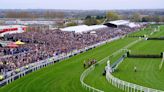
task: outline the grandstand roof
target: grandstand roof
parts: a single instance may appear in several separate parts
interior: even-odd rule
[[[126,25],[131,28],[137,27],[141,26],[139,25],[140,24],[130,23]]]
[[[16,28],[25,27],[27,26],[17,25],[2,25],[1,27],[0,25],[0,29],[11,28]]]
[[[70,31],[68,32],[75,31],[76,33],[80,33],[87,32],[93,30],[94,30],[107,27],[108,26],[102,25],[95,25],[91,26],[83,25],[78,25],[80,26],[75,26],[63,28],[60,30],[65,31]]]
[[[110,21],[109,23],[119,26],[120,25],[125,25],[129,23],[129,21],[127,20],[117,20],[115,21]]]
[[[102,25],[92,25],[94,26],[90,26],[88,27],[92,30],[98,29],[105,28],[108,26]]]

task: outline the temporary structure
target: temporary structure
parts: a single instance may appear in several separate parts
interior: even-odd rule
[[[17,45],[24,45],[26,43],[19,41],[21,40],[19,40],[14,43]]]

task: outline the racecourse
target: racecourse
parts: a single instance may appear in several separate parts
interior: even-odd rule
[[[161,63],[162,58],[152,59],[154,58],[126,58],[123,63],[119,66],[118,71],[114,73],[115,76],[123,80],[144,86],[153,88],[157,89],[164,90],[164,78],[163,80],[164,72],[164,68],[163,66],[161,70],[159,70],[159,66]],[[143,40],[143,41],[134,46],[130,48],[129,48],[133,54],[161,54],[159,53],[164,52],[164,40]],[[156,37],[164,36],[164,31],[160,31],[151,36]],[[134,72],[134,66],[138,67],[137,68],[137,72]],[[129,76],[126,76],[127,75]]]
[[[83,53],[70,58],[59,63],[57,63],[41,69],[35,72],[29,74],[17,80],[12,83],[0,88],[0,92],[52,92],[89,92],[83,88],[80,83],[80,77],[82,73],[85,69],[83,68],[83,64],[84,60],[86,60],[92,58],[99,60],[100,60],[110,55],[116,51],[126,46],[130,43],[138,39],[139,38],[130,38],[126,37],[110,43],[109,43]],[[138,66],[144,69],[142,74],[143,75],[137,74],[146,79],[141,79],[149,82],[140,83],[140,77],[135,77],[135,75],[131,75],[127,78],[124,72],[128,69],[128,65],[129,67],[133,67],[128,64],[136,61],[140,61],[136,63],[139,64],[143,61],[137,59],[131,62],[127,62],[129,61],[128,59],[120,65],[119,70],[119,71],[114,74],[115,76],[128,81],[140,84],[147,86],[152,87],[151,85],[155,83],[161,83],[158,81],[162,81],[161,84],[164,83],[161,76],[163,76],[164,72],[163,71],[157,72],[155,71],[157,64],[159,67],[158,62],[160,65],[160,59],[159,61],[155,59],[149,60],[142,60],[148,62],[143,62],[148,64],[144,65]],[[102,76],[102,73],[106,64],[105,63],[97,66],[94,71],[89,74],[85,80],[86,83],[94,87],[105,91],[118,92],[123,92],[108,83],[104,76]],[[142,46],[141,45],[145,46],[146,45],[148,47],[146,51],[150,49],[154,46],[157,46],[158,49],[154,49],[154,51],[159,50],[159,52],[164,50],[161,45],[164,45],[163,43],[159,45],[155,45],[162,42],[154,41],[146,42],[148,41],[144,41],[142,42],[136,45],[140,45],[128,49],[142,50]],[[152,31],[154,29],[150,28],[148,28],[131,34],[136,35],[141,35],[145,34],[149,35]],[[116,60],[122,55],[120,53],[119,55],[112,57],[111,61],[112,63]],[[143,73],[146,71],[150,72],[152,71],[148,71],[148,69],[154,70],[151,74],[155,74],[155,75],[149,78],[149,73]],[[160,34],[164,32],[162,30],[161,33],[155,33],[152,35],[157,36],[164,36]],[[138,80],[133,78],[139,78],[138,81],[134,82],[133,80]],[[143,74],[147,74],[147,78],[143,77],[146,76]],[[155,43],[157,44],[152,45],[151,42]],[[152,47],[148,48],[151,43]],[[155,64],[151,64],[156,60]],[[153,83],[150,79],[154,79]],[[146,69],[147,65],[150,68]],[[159,85],[159,89],[163,89],[160,87]],[[163,30],[163,28],[160,29]],[[149,65],[150,62],[150,67]]]
[[[116,73],[114,73],[115,76],[126,81],[127,81],[141,85],[151,87],[154,85],[158,86],[160,87],[154,87],[152,88],[162,89],[163,87],[162,85],[160,86],[153,83],[157,83],[161,80],[162,82],[163,78],[162,80],[163,73],[160,72],[163,72],[164,70],[159,72],[161,73],[160,74],[155,76],[159,76],[158,78],[157,78],[149,85],[148,86],[146,82],[144,85],[140,77],[142,77],[143,80],[147,81],[153,81],[151,80],[151,76],[147,73],[146,74],[147,77],[150,77],[149,80],[146,79],[144,75],[137,76],[139,82],[135,81],[136,76],[133,76],[134,71],[133,71],[134,65],[132,62],[139,61],[141,60],[139,59],[131,59],[131,60],[135,60],[131,62],[127,63],[126,60],[130,60],[129,59],[125,59],[125,60],[126,61],[122,63]],[[117,92],[122,92],[119,90],[113,89],[113,87],[106,81],[105,77],[102,77],[102,71],[103,71],[106,64],[103,64],[103,65],[96,67],[94,71],[87,77],[85,82],[96,88],[98,88],[107,92],[112,89],[112,91]],[[162,41],[157,41],[151,40],[149,41],[143,40],[137,44],[136,45],[129,48],[131,50],[134,52],[143,53],[143,51],[146,55],[148,53],[155,54],[160,54],[160,52],[164,51],[163,45],[164,47],[164,42]],[[151,70],[156,68],[157,69],[159,70],[159,64],[161,63],[161,59],[143,59],[143,64],[145,60],[147,61],[151,61],[146,64],[145,65],[146,70],[142,69],[145,70],[143,71],[150,70],[149,72],[151,72]],[[131,35],[140,36],[145,34],[150,36],[151,33],[154,30],[151,28],[145,28],[147,29],[143,30],[130,34]],[[156,32],[152,35],[151,36],[155,37],[157,37],[164,36],[164,26],[160,26],[160,32]],[[121,54],[119,55],[114,57],[110,59],[112,63],[118,59],[121,55]],[[155,62],[152,67],[148,64],[151,63],[153,63],[152,61],[158,61],[156,62]],[[141,62],[138,62],[139,64],[141,63],[141,67],[142,67],[142,63]],[[128,73],[129,69],[131,69],[131,72],[129,72]],[[156,66],[155,68],[151,68],[154,66]],[[158,80],[158,79],[160,76],[161,79]],[[129,63],[131,64],[132,63],[133,65],[129,65]],[[158,74],[159,71],[155,73]],[[131,77],[126,77],[129,75]],[[146,66],[149,66],[148,69]],[[123,66],[123,71],[122,69]],[[124,72],[126,72],[127,70],[127,73]],[[131,74],[132,71],[133,73]],[[153,75],[152,78],[154,77]],[[121,70],[120,68],[121,66]],[[125,66],[125,70],[124,68]],[[162,69],[164,69],[163,67]],[[143,74],[145,74],[144,72]],[[131,81],[132,80],[134,81]]]

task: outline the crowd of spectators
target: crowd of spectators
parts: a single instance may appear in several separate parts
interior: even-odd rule
[[[106,40],[112,38],[119,36],[122,36],[134,31],[138,30],[137,29],[125,28],[114,28],[106,27],[108,28],[103,28],[95,30],[91,30],[96,32],[93,34],[90,32],[80,34],[73,32],[67,32],[59,30],[55,30],[35,31],[30,31],[18,34],[14,34],[6,35],[4,36],[4,40],[6,40],[15,41],[20,40],[26,43],[20,47],[22,48],[21,50],[19,47],[14,49],[14,54],[8,57],[0,57],[0,67],[1,73],[4,72],[10,71],[21,67],[31,63],[46,59],[47,58],[54,56],[56,56],[63,53],[68,53],[74,50],[76,50],[95,44]],[[11,53],[10,49],[5,49],[4,51],[5,55],[10,54],[12,54]]]

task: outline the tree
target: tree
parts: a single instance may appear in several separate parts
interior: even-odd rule
[[[139,13],[134,13],[131,17],[131,21],[136,22],[140,22],[141,21],[141,17]]]
[[[150,16],[145,16],[142,18],[142,22],[163,22],[163,20],[162,16],[152,16],[148,15]]]
[[[67,27],[72,26],[76,26],[78,24],[74,22],[70,22],[66,24]]]
[[[61,28],[64,27],[64,21],[62,20],[58,21],[56,21],[55,26],[56,24],[57,28]]]
[[[9,11],[7,12],[5,17],[8,18],[32,18],[34,16],[30,13],[25,11],[18,12],[14,11]]]
[[[89,15],[84,18],[86,19],[91,19],[91,16]]]
[[[64,13],[62,12],[49,11],[46,11],[44,14],[44,18],[49,18],[47,19],[56,18],[63,18],[64,17]]]
[[[142,18],[142,22],[150,22],[151,21],[149,17],[150,16],[146,16]]]
[[[107,12],[106,14],[106,18],[110,21],[116,20],[120,19],[120,16],[115,12]]]
[[[94,25],[98,24],[98,22],[95,17],[91,17],[89,18],[89,17],[84,20],[84,24],[89,25]]]
[[[104,19],[104,16],[96,16],[96,19]]]

